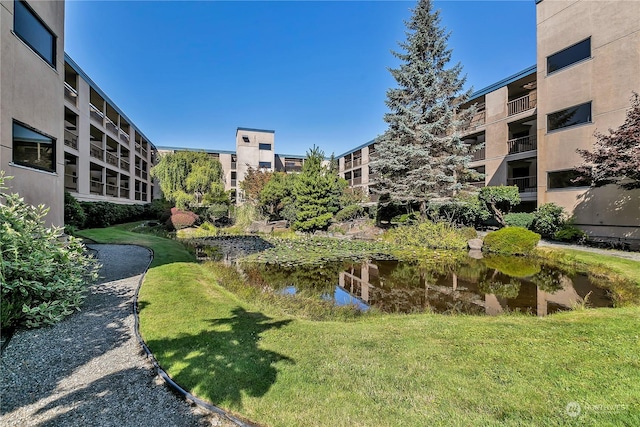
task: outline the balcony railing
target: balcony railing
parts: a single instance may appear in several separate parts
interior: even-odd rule
[[[118,135],[119,133],[118,127],[116,125],[109,117],[106,117],[106,126],[107,130],[111,131],[113,134]]]
[[[141,178],[146,180],[147,178],[148,180],[148,174],[146,170],[142,170],[141,173]]]
[[[104,160],[104,150],[100,147],[90,144],[90,156],[101,160]]]
[[[104,183],[97,181],[92,180],[91,182],[90,180],[90,193],[102,195],[103,191]]]
[[[120,140],[124,142],[128,145],[129,143],[130,137],[126,132],[121,129],[120,128],[120,132],[119,136]]]
[[[70,147],[74,149],[78,149],[78,136],[72,132],[68,130],[65,129],[64,137],[64,141],[65,145]]]
[[[130,167],[130,163],[128,161],[121,158],[120,161],[120,168],[128,171]]]
[[[507,181],[508,185],[513,186],[517,186],[520,193],[528,193],[537,191],[537,176],[527,176],[529,177],[512,178],[508,178]]]
[[[102,125],[103,125],[104,121],[104,115],[97,107],[92,104],[89,104],[90,108],[90,116],[93,120]]]
[[[129,189],[127,188],[122,188],[121,186],[120,191],[120,197],[123,198],[129,198]]]
[[[231,162],[231,169],[234,170],[236,169],[237,165],[237,163],[235,162]]]
[[[106,162],[117,167],[118,165],[118,159],[117,155],[116,155],[111,152],[107,151],[106,154]]]
[[[78,93],[76,89],[75,89],[70,85],[66,82],[64,84],[64,95],[66,100],[74,105],[76,105]]]
[[[484,160],[486,155],[486,150],[485,146],[482,146],[481,148],[472,153],[472,160],[470,161],[477,161]]]
[[[148,151],[146,150],[148,149],[143,148],[141,152],[141,153],[143,157],[143,158],[147,158]]]
[[[230,184],[231,187],[236,187],[237,183],[237,180],[235,179],[231,179]]]
[[[532,92],[524,96],[513,100],[508,102],[508,114],[509,116],[517,114],[532,109],[536,107],[536,92]]]
[[[508,141],[508,149],[509,154],[521,153],[522,152],[532,151],[537,149],[537,135],[530,135],[524,137],[513,139]]]
[[[77,176],[76,176],[72,174],[66,174],[65,172],[65,189],[68,190],[77,191]]]
[[[362,163],[362,159],[360,158],[354,158],[353,161],[353,167],[356,167],[361,165]]]
[[[354,177],[352,181],[352,185],[358,185],[362,183],[362,178],[361,176],[359,177]]]
[[[141,177],[142,170],[140,169],[142,168],[136,167],[135,170],[135,174],[137,177]]]
[[[117,197],[118,197],[118,189],[117,185],[107,184],[106,187],[106,193],[108,196]]]
[[[349,162],[345,162],[345,170],[350,169],[353,167],[353,164],[350,160]]]

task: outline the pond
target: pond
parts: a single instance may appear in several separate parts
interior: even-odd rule
[[[519,257],[492,256],[479,259],[469,257],[457,262],[446,261],[423,263],[388,260],[368,260],[364,262],[336,262],[307,266],[286,266],[275,264],[245,263],[242,268],[250,284],[282,294],[310,296],[332,301],[338,305],[352,304],[362,310],[368,310],[373,307],[382,312],[409,313],[426,311],[445,314],[460,313],[478,315],[496,315],[508,312],[521,312],[539,316],[572,309],[577,306],[600,307],[613,307],[613,302],[608,290],[599,287],[592,283],[587,276],[544,260]],[[230,239],[227,243],[217,240],[213,246],[197,244],[196,251],[201,259],[232,261],[237,257],[267,249],[270,245],[262,239],[248,237],[244,239]]]

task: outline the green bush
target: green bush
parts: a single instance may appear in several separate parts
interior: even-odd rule
[[[354,219],[364,217],[364,210],[362,206],[355,204],[349,205],[337,212],[334,219],[338,222],[342,222]]]
[[[392,223],[403,224],[414,224],[418,222],[419,220],[419,214],[418,214],[414,212],[410,213],[406,213],[394,216],[391,220]]]
[[[480,227],[484,221],[488,220],[492,215],[480,201],[477,196],[473,196],[458,200],[440,203],[429,203],[427,214],[431,220],[436,222],[443,221],[447,221],[454,225],[472,227]]]
[[[530,229],[534,219],[534,213],[509,213],[504,216],[504,219],[506,226],[516,227],[520,227]]]
[[[2,254],[0,267],[1,297],[1,328],[23,325],[30,327],[35,327],[45,324],[53,324],[70,314],[82,304],[87,284],[97,277],[98,265],[95,260],[85,254],[85,249],[81,242],[73,237],[69,237],[65,240],[61,239],[62,229],[54,227],[48,229],[44,225],[44,217],[49,210],[42,205],[37,207],[26,204],[18,194],[4,194],[4,176],[0,174],[0,253]]]
[[[86,221],[86,214],[82,206],[69,192],[65,191],[64,196],[64,215],[65,227],[69,227],[71,229],[79,229],[83,228]]]
[[[489,233],[484,239],[483,251],[508,255],[525,255],[530,253],[536,246],[540,239],[540,235],[529,230],[519,227],[508,227]]]
[[[446,249],[465,249],[470,235],[470,230],[466,229],[459,229],[454,227],[448,223],[444,222],[436,223],[426,220],[417,224],[399,226],[390,230],[385,233],[385,240],[400,246],[409,246],[421,248]],[[475,237],[475,229],[473,233]]]
[[[554,233],[554,239],[565,242],[573,242],[582,243],[587,240],[587,236],[585,232],[570,224],[564,224],[559,230]]]
[[[84,228],[103,228],[122,223],[136,221],[147,218],[151,216],[148,205],[126,205],[109,202],[79,202],[86,215],[86,220],[84,224]]]
[[[553,203],[547,203],[538,207],[534,213],[534,219],[531,226],[531,229],[545,238],[552,238],[556,232],[562,228],[566,221],[566,214],[563,208]]]

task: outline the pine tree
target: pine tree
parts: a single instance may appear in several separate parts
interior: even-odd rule
[[[392,200],[420,203],[421,213],[425,214],[427,201],[434,198],[449,198],[463,190],[473,190],[466,182],[475,175],[467,166],[470,160],[469,149],[460,138],[458,130],[469,121],[474,112],[470,110],[461,111],[460,105],[468,100],[471,91],[462,92],[466,78],[459,76],[463,68],[459,63],[450,68],[446,68],[451,58],[451,51],[447,47],[448,34],[440,25],[439,11],[433,11],[431,0],[419,0],[410,20],[405,23],[408,29],[406,42],[399,43],[402,52],[391,52],[402,61],[398,69],[389,69],[399,87],[387,90],[387,105],[390,111],[383,117],[390,127],[376,140],[376,157],[371,164],[373,171],[379,174],[376,187],[372,189],[379,194],[389,194]]]

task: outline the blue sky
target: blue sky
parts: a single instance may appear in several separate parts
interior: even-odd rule
[[[67,0],[66,5],[65,50],[101,88],[156,145],[234,150],[236,127],[246,127],[276,130],[276,153],[303,154],[315,143],[328,154],[339,154],[374,138],[386,129],[384,121],[386,90],[396,84],[386,68],[399,65],[389,50],[398,50],[397,42],[404,40],[405,23],[415,2],[395,1],[255,1],[95,1]],[[451,34],[448,46],[453,49],[453,62],[461,62],[467,77],[467,86],[477,90],[535,64],[535,0],[516,1],[435,1],[434,7],[441,10],[441,22]]]

